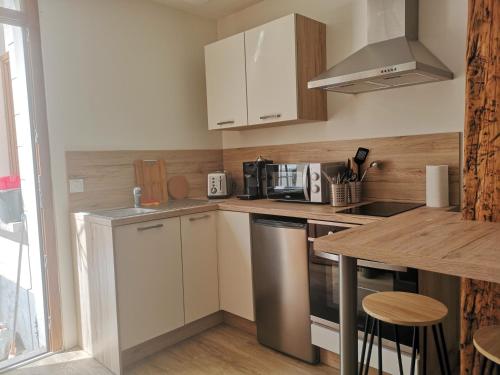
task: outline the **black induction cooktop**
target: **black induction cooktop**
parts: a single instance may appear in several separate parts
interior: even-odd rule
[[[425,205],[420,203],[396,202],[391,202],[377,201],[371,203],[343,210],[337,212],[340,213],[362,215],[370,216],[387,217],[393,216]]]

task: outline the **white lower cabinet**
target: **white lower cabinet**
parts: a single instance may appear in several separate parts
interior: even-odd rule
[[[80,345],[114,373],[119,374],[123,373],[120,358],[127,350],[221,310],[219,299],[219,267],[221,276],[220,291],[224,310],[254,321],[251,271],[249,214],[244,213],[211,211],[178,217],[113,226],[86,219],[75,214],[74,233],[75,256],[77,260],[80,324],[81,322]]]
[[[184,325],[183,290],[180,218],[172,218],[114,227],[114,240],[116,271],[116,285],[118,308],[118,316],[121,350],[127,349]]]
[[[216,212],[205,212],[181,217],[182,249],[185,320],[186,324],[219,311],[218,268],[218,264],[216,234]]]
[[[248,213],[226,211],[218,211],[217,222],[217,244],[219,260],[219,279],[220,301],[221,310],[226,311],[252,321],[255,321],[252,276],[251,249],[250,216]]]

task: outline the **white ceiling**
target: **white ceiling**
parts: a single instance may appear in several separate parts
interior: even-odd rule
[[[183,11],[203,17],[213,19],[218,19],[241,10],[259,2],[263,0],[153,0],[155,1]]]

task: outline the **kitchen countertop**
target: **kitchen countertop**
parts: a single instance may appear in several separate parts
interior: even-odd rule
[[[500,283],[500,223],[464,221],[461,214],[444,209],[422,207],[393,217],[332,235],[316,239],[314,246],[315,250],[413,268],[478,280]]]
[[[380,217],[356,215],[337,213],[342,210],[369,202],[364,202],[343,207],[333,207],[328,204],[318,204],[274,201],[272,200],[250,200],[228,199],[217,204],[220,210],[234,211],[281,216],[303,218],[324,221],[335,221],[358,224],[365,224],[384,219]]]
[[[168,218],[217,210],[218,206],[217,201],[213,201],[198,199],[187,199],[185,200],[171,201],[167,204],[153,207],[143,207],[151,210],[151,212],[119,217],[110,216],[108,212],[119,210],[119,208],[114,208],[98,210],[82,211],[74,214],[77,219],[83,220],[102,225],[113,226],[118,226]]]
[[[337,212],[357,205],[352,205],[344,207],[333,207],[327,204],[318,204],[287,202],[282,202],[270,200],[241,200],[234,198],[229,199],[210,200],[202,199],[191,199],[176,201],[170,201],[167,205],[152,207],[154,211],[148,213],[138,214],[122,217],[113,217],[106,214],[113,209],[99,210],[95,210],[84,212],[79,212],[74,215],[79,219],[84,219],[98,224],[110,226],[117,226],[192,214],[217,210],[221,210],[294,217],[325,221],[335,221],[358,224],[366,224],[385,219],[380,217],[352,215],[353,214],[342,214]]]

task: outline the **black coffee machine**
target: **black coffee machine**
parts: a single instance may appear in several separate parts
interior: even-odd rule
[[[243,194],[238,196],[238,198],[246,200],[261,199],[266,198],[267,184],[268,179],[266,173],[266,164],[273,164],[273,161],[264,159],[260,156],[259,156],[256,161],[248,162],[243,162],[243,171],[244,187]]]

